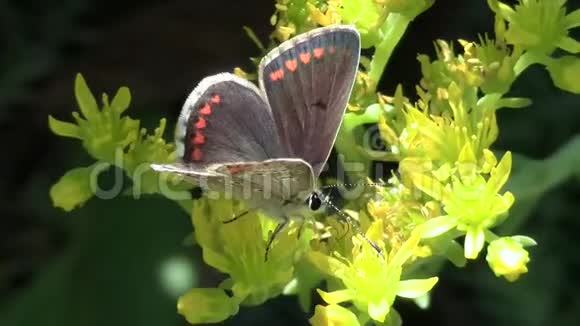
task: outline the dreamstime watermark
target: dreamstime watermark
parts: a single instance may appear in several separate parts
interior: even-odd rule
[[[196,186],[202,189],[205,197],[211,199],[231,199],[260,201],[274,199],[296,199],[296,196],[303,196],[305,200],[312,191],[318,190],[317,181],[302,169],[290,164],[286,171],[283,164],[275,165],[276,169],[269,170],[263,167],[248,170],[241,173],[223,174],[210,171],[198,170],[194,173],[190,173],[186,170],[182,170],[178,173],[168,172],[159,173],[152,170],[150,163],[143,163],[131,168],[131,176],[130,191],[127,191],[125,174],[128,170],[121,149],[115,152],[113,164],[101,162],[92,166],[89,185],[92,192],[97,198],[106,200],[128,194],[137,200],[144,194],[158,193],[172,200],[179,201],[191,199],[191,189]],[[348,176],[357,175],[366,175],[368,168],[367,163],[346,161],[345,156],[338,154],[333,165],[337,167],[332,176],[339,180],[348,180]],[[335,186],[344,200],[353,200],[359,198],[367,189],[369,185],[359,181],[355,183]],[[370,148],[376,152],[385,151],[377,125],[366,129],[362,141],[363,148]],[[423,184],[423,191],[413,187],[413,197],[418,198],[427,193],[433,194],[444,190],[434,184],[431,188],[430,180],[426,180]],[[405,164],[405,174],[425,175],[431,169],[423,164]],[[114,165],[112,184],[106,187],[99,185],[99,177],[103,171],[109,168]],[[384,171],[380,164],[372,176],[368,176],[373,180],[380,180],[391,175],[391,171]],[[327,161],[322,170],[328,172],[329,165]],[[470,166],[461,166],[466,171],[474,166],[470,162]]]

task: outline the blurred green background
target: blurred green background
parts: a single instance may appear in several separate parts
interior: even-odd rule
[[[93,199],[84,207],[69,214],[52,207],[47,190],[70,168],[92,163],[78,142],[53,136],[46,127],[48,114],[67,121],[75,107],[73,84],[75,74],[81,71],[95,93],[112,93],[120,86],[130,86],[134,98],[129,113],[150,129],[165,115],[173,124],[186,96],[200,79],[209,74],[231,70],[236,66],[251,68],[248,58],[259,53],[241,29],[243,25],[251,26],[263,41],[272,30],[268,20],[273,12],[273,0],[169,1],[56,0],[48,1],[0,0],[0,136],[3,154],[0,163],[0,326],[32,325],[186,325],[176,311],[176,298],[190,286],[215,286],[222,277],[201,263],[199,250],[187,242],[192,229],[188,217],[177,205],[158,197],[146,197],[137,201],[127,197],[104,200]],[[568,177],[545,193],[529,195],[513,208],[518,219],[504,227],[535,237],[540,246],[531,249],[530,272],[513,285],[494,276],[482,258],[459,270],[447,265],[433,294],[431,308],[424,311],[405,301],[397,302],[405,325],[579,325],[580,318],[580,179]],[[516,82],[512,95],[531,97],[535,104],[525,109],[499,111],[500,137],[494,149],[511,150],[537,162],[522,160],[515,162],[514,177],[532,189],[552,173],[541,163],[580,135],[580,97],[554,88],[544,68],[533,67]],[[494,19],[484,0],[437,0],[435,5],[412,24],[389,65],[380,89],[390,94],[400,82],[411,95],[420,75],[416,53],[433,54],[434,39],[475,39],[478,33],[491,32]],[[292,297],[281,297],[259,307],[244,308],[224,325],[250,325],[263,324],[294,325],[307,324],[307,317]],[[579,0],[568,1],[569,10],[580,8]],[[520,162],[528,168],[517,170]]]

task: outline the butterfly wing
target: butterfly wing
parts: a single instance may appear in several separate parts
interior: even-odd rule
[[[301,200],[305,198],[308,193],[312,191],[315,182],[312,169],[308,163],[300,159],[283,158],[256,162],[240,162],[216,165],[208,169],[210,172],[222,175],[226,175],[232,180],[232,184],[237,188],[234,192],[243,194],[245,200],[267,200],[271,198],[280,201],[280,204],[288,200]]]
[[[246,161],[257,161],[286,156],[279,142],[271,111],[258,88],[246,80],[229,73],[223,73],[203,79],[191,93],[187,99],[180,114],[176,130],[177,151],[183,162],[194,168],[202,168],[210,164]]]
[[[202,168],[196,168],[182,163],[170,164],[153,164],[152,168],[156,171],[174,173],[181,175],[187,180],[195,182],[207,190],[213,190],[219,193],[230,192],[234,198],[252,202],[258,207],[271,200],[278,206],[282,206],[287,201],[302,201],[314,187],[315,180],[311,166],[303,160],[285,158],[260,161],[252,161],[211,164]]]
[[[347,26],[331,26],[314,30],[283,43],[267,55],[260,64],[260,86],[264,90],[274,118],[281,144],[291,157],[301,158],[313,166],[314,176],[318,176],[327,160],[336,137],[354,82],[360,55],[360,37],[355,28]]]
[[[190,94],[185,102],[179,117],[175,134],[177,151],[179,158],[179,162],[174,164],[152,164],[152,168],[157,171],[177,173],[182,175],[191,181],[201,181],[224,186],[223,176],[208,171],[207,167],[213,164],[233,162],[258,161],[285,156],[283,148],[279,142],[270,108],[263,97],[260,90],[253,84],[246,80],[229,73],[223,73],[204,78]]]

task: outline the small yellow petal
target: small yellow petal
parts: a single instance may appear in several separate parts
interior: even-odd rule
[[[354,290],[347,289],[330,292],[326,292],[322,290],[318,289],[317,290],[317,291],[324,301],[330,304],[335,304],[343,302],[348,301],[354,298],[356,293]]]

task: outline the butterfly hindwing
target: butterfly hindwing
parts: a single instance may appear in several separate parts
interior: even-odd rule
[[[228,176],[237,188],[234,192],[239,193],[244,197],[239,199],[251,200],[256,198],[265,199],[271,198],[280,201],[291,200],[297,196],[306,194],[312,191],[315,182],[312,170],[309,164],[300,159],[293,159],[286,158],[282,159],[274,159],[257,162],[236,162],[209,167],[209,171]]]
[[[233,198],[243,200],[256,202],[272,200],[281,204],[285,201],[294,199],[310,192],[314,187],[315,180],[310,165],[300,159],[270,159],[272,160],[222,163],[212,164],[202,168],[195,168],[189,165],[181,163],[171,164],[153,164],[152,168],[157,171],[179,174],[187,180],[192,181],[206,190],[213,190],[219,193],[230,192]]]
[[[301,158],[312,165],[315,176],[319,175],[327,159],[336,137],[354,82],[360,56],[360,40],[358,32],[351,26],[330,26],[324,28],[320,28],[294,38],[282,44],[263,59],[260,66],[260,84],[265,93],[273,114],[281,144],[291,157]]]
[[[232,74],[224,73],[205,78],[191,93],[185,103],[179,118],[176,134],[177,149],[182,161],[192,167],[198,168],[217,163],[248,161],[257,161],[284,156],[283,147],[279,144],[275,125],[270,109],[257,87],[245,80]]]

